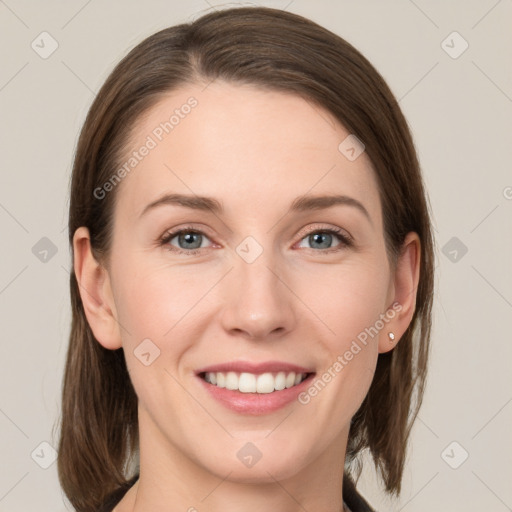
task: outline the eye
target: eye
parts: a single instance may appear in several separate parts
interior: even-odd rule
[[[352,246],[353,244],[351,237],[339,228],[329,228],[327,229],[316,229],[312,231],[301,240],[299,247],[304,247],[303,243],[305,242],[310,244],[310,248],[315,249],[321,249],[323,253],[328,252],[335,252],[343,249],[343,248]]]
[[[176,231],[165,233],[160,241],[160,245],[165,246],[169,250],[179,253],[185,253],[188,255],[193,255],[199,253],[201,249],[209,246],[205,242],[209,239],[202,231],[193,229],[185,228]]]
[[[197,229],[187,227],[165,233],[159,241],[159,245],[165,247],[166,249],[179,254],[194,255],[199,254],[201,250],[208,247],[209,238],[205,233]],[[337,252],[353,245],[352,237],[343,230],[339,228],[331,228],[313,229],[309,228],[307,235],[302,238],[299,244],[299,248],[309,248],[302,245],[305,242],[310,244],[310,249],[321,249],[314,252],[326,253]]]

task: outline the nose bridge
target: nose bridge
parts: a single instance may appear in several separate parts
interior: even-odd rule
[[[289,289],[284,284],[280,275],[278,257],[270,248],[263,250],[263,247],[258,248],[252,240],[245,240],[236,249],[237,254],[234,259],[234,266],[228,286],[227,297],[224,314],[224,327],[228,330],[244,331],[249,337],[264,338],[274,332],[286,331],[292,328],[295,317]]]
[[[242,297],[247,303],[254,302],[258,304],[260,299],[264,297],[267,299],[266,304],[277,299],[276,295],[280,295],[283,291],[278,288],[283,285],[278,279],[279,274],[276,270],[276,258],[269,254],[272,251],[266,251],[266,254],[260,256],[253,262],[249,263],[242,259],[235,266],[235,278],[240,280],[239,287]]]

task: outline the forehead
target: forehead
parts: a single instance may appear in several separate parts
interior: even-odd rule
[[[167,94],[136,123],[122,165],[131,162],[119,190],[118,204],[129,215],[138,215],[147,204],[166,192],[219,197],[227,214],[255,208],[262,215],[262,209],[277,210],[289,205],[296,197],[308,194],[340,193],[354,197],[364,202],[372,217],[380,220],[380,204],[377,185],[371,163],[364,152],[352,162],[339,148],[351,134],[328,112],[312,102],[293,94],[256,87],[216,81],[208,85],[189,84]]]

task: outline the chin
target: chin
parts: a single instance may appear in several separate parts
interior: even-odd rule
[[[278,449],[272,450],[271,455],[266,456],[262,453],[260,458],[251,460],[247,459],[245,463],[235,457],[235,459],[226,459],[219,464],[218,458],[216,464],[205,468],[210,472],[218,476],[219,478],[238,483],[251,484],[275,483],[276,480],[285,480],[290,478],[300,472],[304,464],[303,458],[303,454],[294,453],[284,454]],[[239,458],[244,459],[243,451]],[[248,448],[247,453],[251,453]]]

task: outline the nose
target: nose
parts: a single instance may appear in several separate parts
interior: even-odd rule
[[[280,337],[294,329],[297,318],[294,306],[294,296],[287,281],[286,273],[279,270],[270,254],[265,251],[254,262],[248,263],[241,258],[234,259],[234,267],[225,280],[225,301],[222,313],[222,324],[226,332],[253,340],[263,340]]]

